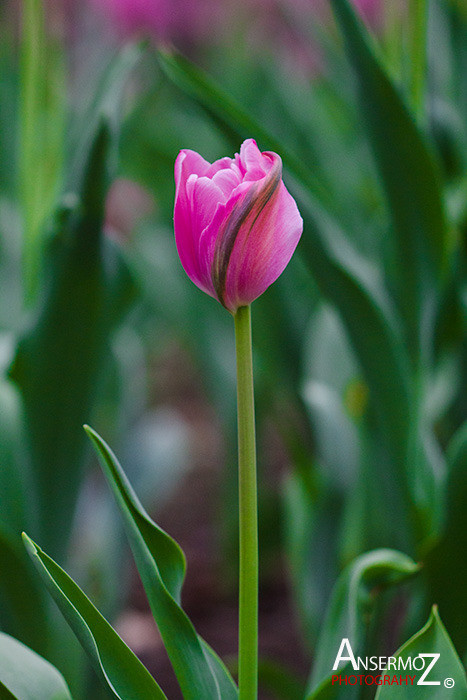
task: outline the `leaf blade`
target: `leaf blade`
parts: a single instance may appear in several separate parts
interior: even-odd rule
[[[61,567],[23,532],[23,538],[26,548],[40,575],[59,608],[90,658],[97,673],[101,680],[112,692],[114,696],[123,700],[137,700],[141,698],[167,700],[166,696],[144,666],[95,607],[83,592]]]
[[[16,697],[22,700],[43,700],[47,698],[51,700],[72,700],[70,692],[64,678],[54,666],[20,642],[7,634],[0,632],[0,691],[5,687],[12,697]]]
[[[380,686],[374,700],[396,700],[407,698],[413,698],[417,700],[444,700],[448,697],[452,700],[461,700],[467,696],[467,680],[464,669],[445,628],[440,619],[436,606],[433,606],[429,619],[425,626],[405,643],[394,655],[397,658],[415,657],[421,654],[441,654],[435,665],[426,678],[426,682],[440,684],[423,686],[417,684],[415,687],[405,686],[400,687],[385,685]],[[443,684],[446,678],[454,680],[454,685],[451,687]],[[417,681],[419,681],[423,671],[413,671],[417,676]]]
[[[186,700],[197,700],[201,697],[234,700],[237,696],[237,688],[222,662],[197,634],[191,622],[177,601],[180,594],[184,571],[181,562],[181,550],[174,540],[151,520],[139,502],[113,452],[96,432],[85,425],[86,431],[97,452],[104,472],[124,518],[126,530],[135,559],[152,611],[183,693]],[[175,563],[179,571],[174,575],[168,572]],[[165,561],[161,562],[168,555],[171,562]]]
[[[431,287],[439,281],[445,268],[448,244],[447,227],[439,172],[422,134],[371,46],[363,26],[348,0],[332,0],[331,3],[345,40],[349,60],[353,66],[358,81],[361,110],[387,199],[396,237],[399,281],[399,304],[407,325],[408,339],[415,350],[418,342],[418,327],[424,297],[433,292]]]

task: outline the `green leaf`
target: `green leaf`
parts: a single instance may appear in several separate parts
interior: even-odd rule
[[[426,568],[430,589],[430,597],[437,602],[440,612],[448,627],[455,644],[461,654],[465,653],[467,646],[467,608],[465,604],[465,582],[467,578],[467,559],[462,554],[467,551],[467,526],[465,505],[467,501],[467,421],[459,429],[452,439],[447,452],[448,466],[448,478],[445,503],[446,518],[441,539],[427,557]]]
[[[332,5],[344,36],[349,59],[355,71],[359,87],[361,109],[368,135],[386,194],[396,239],[396,261],[399,280],[399,302],[402,314],[407,324],[408,337],[414,350],[418,349],[420,313],[425,300],[433,298],[433,290],[445,267],[448,243],[446,223],[439,172],[415,122],[377,57],[363,26],[348,0],[332,0]]]
[[[84,427],[97,451],[104,472],[123,516],[127,533],[136,563],[155,619],[184,696],[185,700],[194,700],[215,698],[226,700],[237,698],[237,688],[221,661],[198,636],[191,622],[179,605],[180,594],[185,570],[184,555],[176,542],[152,521],[142,507],[115,456],[105,442],[89,426]]]
[[[0,501],[2,505],[0,512],[0,523],[6,527],[11,533],[17,534],[29,524],[32,501],[30,497],[31,487],[30,475],[27,468],[27,452],[24,447],[23,420],[20,395],[13,383],[6,380],[0,376],[0,490]]]
[[[48,644],[49,624],[46,613],[46,601],[32,565],[20,544],[19,534],[13,534],[0,523],[0,624],[3,630],[13,634],[40,653],[45,653]]]
[[[47,31],[43,0],[25,0],[22,6],[21,57],[21,106],[20,172],[21,200],[24,225],[24,241],[23,248],[25,291],[27,300],[31,301],[37,290],[41,247],[45,219],[50,213],[57,192],[62,165],[65,118],[65,69],[63,48],[60,42]]]
[[[53,556],[60,556],[65,550],[82,474],[85,440],[80,426],[91,414],[105,357],[109,333],[128,306],[134,292],[128,272],[117,247],[103,235],[106,195],[114,167],[115,123],[118,101],[127,73],[123,72],[109,86],[110,96],[104,91],[98,114],[93,121],[94,131],[84,151],[84,161],[76,166],[74,189],[66,196],[53,224],[51,240],[45,256],[44,295],[35,311],[31,326],[21,338],[10,374],[22,393],[32,469],[36,479],[41,530],[38,535]],[[134,59],[125,64],[128,71],[134,64]]]
[[[34,543],[27,535],[23,533],[23,539],[27,550],[54,600],[90,658],[99,677],[112,692],[114,696],[123,700],[151,700],[159,698],[163,700],[166,696],[144,666],[95,607],[83,592],[64,570]]]
[[[19,535],[22,530],[36,525],[34,517],[34,501],[23,428],[23,417],[19,393],[12,383],[0,377],[0,563],[0,628],[16,637],[40,653],[47,649],[48,635],[48,627],[45,609],[46,597],[30,561],[21,545]]]
[[[0,632],[0,697],[5,698],[13,697],[19,700],[71,700],[71,695],[64,679],[57,669],[47,661],[27,647],[9,635]],[[8,695],[4,695],[5,689]]]
[[[376,602],[376,596],[383,589],[400,583],[416,573],[419,567],[407,556],[394,550],[381,549],[369,552],[359,557],[343,571],[335,586],[317,646],[315,659],[308,689],[308,700],[339,700],[351,697],[352,690],[347,687],[343,690],[331,684],[332,669],[343,638],[348,638],[355,655],[362,654],[367,621]]]
[[[467,697],[467,681],[464,669],[435,606],[432,610],[427,624],[401,647],[394,655],[397,658],[413,658],[425,654],[439,654],[440,656],[424,680],[422,680],[425,671],[412,671],[411,675],[417,675],[416,686],[395,686],[383,685],[379,687],[375,700],[403,700],[407,698],[418,700],[463,700]],[[425,670],[431,662],[432,658],[425,659]],[[446,680],[454,681],[454,685],[444,685]],[[420,680],[432,684],[428,685],[420,685]],[[439,685],[431,685],[438,682]]]

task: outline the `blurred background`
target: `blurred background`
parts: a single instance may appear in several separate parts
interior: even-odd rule
[[[244,137],[255,137],[261,150],[276,150],[284,159],[285,177],[305,220],[303,239],[287,271],[253,306],[259,469],[261,574],[260,651],[263,667],[262,698],[285,697],[270,689],[277,667],[291,688],[304,687],[332,588],[343,567],[376,546],[396,548],[424,563],[424,575],[381,598],[372,635],[373,647],[392,650],[420,627],[433,603],[440,604],[440,613],[461,656],[467,649],[465,589],[466,561],[466,324],[465,235],[467,227],[467,11],[463,0],[431,0],[427,25],[419,25],[410,0],[353,0],[364,44],[353,43],[336,23],[328,0],[105,0],[3,1],[0,7],[0,603],[0,626],[58,664],[77,698],[99,698],[101,691],[70,631],[57,618],[23,554],[19,534],[24,529],[72,575],[148,667],[171,699],[181,697],[134,567],[112,498],[87,445],[82,423],[89,423],[112,445],[149,514],[184,548],[189,565],[182,603],[197,629],[220,654],[235,664],[237,637],[236,413],[233,323],[220,305],[198,291],[181,269],[173,238],[173,164],[180,148],[193,148],[210,161],[237,152]]]

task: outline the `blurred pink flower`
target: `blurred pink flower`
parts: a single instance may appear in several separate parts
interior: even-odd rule
[[[90,0],[105,16],[109,16],[120,32],[125,36],[136,34],[148,35],[158,40],[169,41],[180,39],[191,41],[201,38],[211,33],[219,15],[218,7],[222,4],[214,0]]]
[[[240,151],[233,159],[226,157],[211,164],[194,151],[182,150],[176,160],[175,167],[176,192],[174,214],[175,239],[181,262],[188,276],[199,288],[218,300],[233,314],[240,306],[248,305],[259,296],[276,280],[286,267],[302,234],[303,222],[295,202],[282,181],[282,163],[280,157],[272,152],[261,153],[253,139],[248,139],[242,145]]]
[[[142,187],[133,181],[123,178],[119,178],[113,182],[108,193],[106,201],[105,230],[106,235],[123,243],[129,239],[137,224],[154,210],[154,203],[152,198],[148,192]]]
[[[363,18],[367,20],[371,25],[377,25],[381,22],[382,16],[382,0],[353,0],[353,2],[356,7],[361,14]],[[394,2],[394,0],[386,0],[390,2]]]

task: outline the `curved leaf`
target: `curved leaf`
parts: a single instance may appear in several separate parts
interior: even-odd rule
[[[27,647],[9,635],[0,632],[0,697],[5,698],[13,697],[19,700],[71,700],[71,695],[64,679],[57,669],[47,661]]]
[[[447,252],[447,229],[440,178],[436,165],[414,120],[378,59],[367,38],[364,27],[348,0],[330,0],[344,36],[349,59],[355,71],[359,86],[361,110],[385,191],[396,237],[396,264],[399,277],[399,302],[402,314],[406,321],[409,337],[413,350],[418,347],[420,314],[424,301],[432,298],[433,288],[445,268]]]
[[[352,690],[347,687],[343,689],[331,684],[332,669],[343,638],[348,638],[355,654],[362,651],[367,618],[370,614],[375,601],[375,594],[385,588],[400,583],[417,572],[418,567],[409,557],[397,551],[381,549],[369,552],[359,557],[344,570],[335,586],[318,643],[312,674],[310,679],[308,700],[339,700],[351,697]]]
[[[67,573],[32,541],[24,532],[23,537],[26,548],[54,600],[90,658],[98,675],[105,685],[112,691],[113,695],[121,700],[166,700],[166,696],[144,666]]]
[[[221,661],[198,636],[191,622],[178,603],[185,569],[185,563],[182,551],[172,538],[154,523],[143,509],[114,454],[98,434],[86,425],[86,431],[97,451],[105,475],[113,492],[124,519],[127,533],[139,572],[155,619],[184,696],[185,700],[196,700],[200,698],[226,700],[237,698],[237,688]]]
[[[417,678],[415,686],[397,686],[381,685],[378,690],[374,700],[403,700],[407,698],[416,700],[464,700],[467,696],[467,681],[464,669],[435,606],[432,610],[427,624],[401,647],[393,656],[405,659],[416,657],[420,654],[436,654],[440,655],[429,674],[423,679],[424,671],[411,671]],[[430,658],[425,660],[425,671],[432,659]],[[454,682],[453,686],[444,683],[446,679]],[[430,683],[430,685],[420,685],[419,681]],[[436,682],[440,685],[432,685]]]

